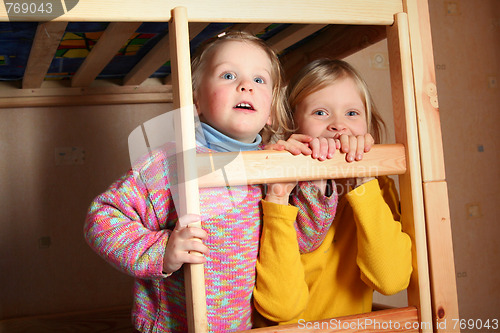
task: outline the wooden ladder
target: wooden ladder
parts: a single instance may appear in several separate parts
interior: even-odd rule
[[[403,10],[395,13],[391,22],[380,20],[375,23],[387,25],[387,35],[396,137],[396,145],[377,145],[360,163],[357,171],[340,158],[320,162],[330,176],[336,172],[344,176],[366,175],[399,174],[403,229],[412,239],[413,271],[408,289],[408,307],[381,311],[341,318],[343,322],[355,322],[362,318],[372,326],[365,326],[366,332],[381,332],[380,327],[398,328],[394,331],[409,332],[459,332],[458,312],[451,232],[440,127],[427,1],[405,0],[400,4]],[[199,214],[198,187],[224,185],[224,179],[197,179],[197,158],[199,166],[208,165],[200,160],[208,156],[195,156],[195,147],[188,22],[189,5],[172,9],[169,28],[172,62],[172,78],[176,124],[176,128],[182,128],[176,140],[177,151],[182,157],[180,162],[179,183],[184,185],[180,192],[181,203],[178,213],[182,215],[189,213]],[[207,332],[207,320],[203,265],[185,265],[185,273],[189,332]],[[288,152],[243,152],[243,158],[246,164],[246,177],[241,184],[252,184],[297,179],[289,175],[276,175],[252,169],[252,165],[265,161],[267,165],[275,166],[305,163],[300,156],[291,156]],[[309,11],[303,14],[302,23],[329,23],[322,15],[313,15],[316,11]],[[254,330],[262,332],[277,332],[298,329],[298,324]],[[259,22],[259,18],[223,16],[219,16],[229,22]],[[351,328],[334,329],[326,326],[324,330],[310,329],[300,329],[306,332],[356,331]],[[311,164],[310,172],[303,180],[318,176],[316,164],[308,159]],[[252,11],[251,4],[247,3],[238,8],[238,13]],[[226,158],[223,153],[213,153],[210,159]],[[287,24],[281,16],[273,19]],[[220,21],[219,17],[213,17],[212,21]]]

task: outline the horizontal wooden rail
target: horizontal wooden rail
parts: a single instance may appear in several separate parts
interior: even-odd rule
[[[336,152],[333,158],[324,161],[320,161],[304,155],[293,156],[288,152],[267,150],[235,153],[205,153],[197,155],[198,175],[199,187],[211,187],[231,185],[256,184],[279,182],[325,179],[331,179],[401,174],[406,173],[405,150],[403,144],[391,144],[389,145],[375,145],[370,152],[366,153],[362,160],[348,163],[345,159],[345,154]]]
[[[77,21],[88,22],[103,21],[108,22],[119,21],[154,22],[170,20],[171,16],[170,10],[175,7],[182,6],[187,8],[190,22],[243,22],[291,23],[348,24],[368,24],[391,25],[394,20],[394,14],[403,11],[402,0],[380,0],[376,1],[356,0],[311,0],[307,1],[299,0],[282,0],[278,1],[256,0],[239,0],[236,6],[233,0],[217,0],[213,1],[199,0],[151,0],[147,1],[125,0],[87,0],[80,1],[71,9],[54,8],[50,15],[45,12],[33,12],[25,11],[12,5],[6,6],[0,5],[0,21],[42,21],[53,20],[73,22]]]
[[[296,324],[290,324],[249,330],[244,332],[267,333],[276,332],[291,332],[316,333],[339,332],[352,333],[356,332],[371,333],[398,332],[413,333],[417,333],[421,325],[418,320],[418,313],[416,307],[406,307],[386,310],[376,311],[368,313],[317,321],[305,322],[300,321]]]

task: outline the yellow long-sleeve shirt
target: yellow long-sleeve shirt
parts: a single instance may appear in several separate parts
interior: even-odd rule
[[[324,319],[367,312],[371,311],[373,290],[387,295],[396,293],[407,288],[412,270],[411,259],[411,242],[409,236],[402,232],[398,207],[398,197],[393,181],[387,177],[381,177],[360,186],[346,194],[339,202],[334,221],[321,245],[310,253],[300,254],[294,225],[298,208],[263,201],[264,222],[257,265],[257,278],[254,293],[254,305],[261,316],[275,323],[294,323],[301,319],[307,321]],[[265,321],[257,315],[255,321],[255,327],[263,326]]]

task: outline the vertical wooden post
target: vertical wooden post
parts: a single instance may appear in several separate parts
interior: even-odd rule
[[[412,239],[413,272],[408,290],[408,299],[409,305],[413,305],[419,308],[420,322],[425,323],[421,327],[421,332],[432,332],[432,323],[426,237],[419,147],[411,57],[407,13],[400,13],[395,16],[395,24],[387,28],[387,36],[390,64],[391,80],[396,138],[397,143],[402,143],[406,145],[407,173],[399,177],[400,181],[401,204],[403,227]]]
[[[459,319],[458,304],[455,273],[450,216],[448,202],[447,185],[445,179],[445,172],[443,151],[434,64],[428,1],[403,0],[404,9],[408,13],[415,95],[419,125],[419,139],[421,146],[421,159],[427,230],[432,298],[433,316],[436,327],[436,332],[460,332],[459,325],[453,325],[454,321]]]
[[[179,216],[187,214],[200,214],[198,184],[196,162],[196,149],[193,100],[191,80],[191,70],[187,10],[183,7],[177,7],[172,10],[172,18],[169,24],[169,30],[171,50],[171,61],[173,93],[175,112],[174,116],[176,132],[176,145],[178,176],[179,205],[176,209]],[[186,306],[189,332],[195,332],[199,333],[208,331],[207,313],[203,264],[189,264],[184,266],[186,297]],[[201,227],[201,223],[194,223],[187,226]]]

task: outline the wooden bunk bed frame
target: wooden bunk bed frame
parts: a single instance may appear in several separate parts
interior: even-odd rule
[[[287,54],[282,60],[287,71],[292,72],[317,56],[343,57],[386,37],[388,45],[396,138],[397,145],[377,145],[355,169],[339,158],[324,162],[310,162],[310,172],[302,179],[320,179],[324,177],[399,174],[404,229],[412,238],[413,272],[408,290],[408,307],[378,311],[361,315],[339,318],[345,325],[336,329],[323,325],[328,319],[300,330],[307,332],[355,332],[360,319],[364,319],[363,332],[379,332],[388,329],[395,332],[458,332],[460,328],[452,323],[458,319],[458,311],[449,209],[437,99],[428,7],[426,0],[383,0],[373,1],[313,0],[309,1],[295,0],[238,1],[162,0],[137,1],[127,0],[81,0],[76,7],[51,21],[39,24],[21,88],[3,85],[0,91],[0,105],[5,108],[33,106],[148,103],[173,101],[180,133],[176,140],[179,152],[194,152],[194,138],[189,41],[210,22],[238,22],[237,29],[254,32],[271,23],[293,23],[292,29],[271,41],[275,48],[282,49],[329,24],[329,28],[308,47],[309,52]],[[45,75],[68,22],[111,21],[104,34],[72,79],[70,87],[41,86]],[[135,67],[128,74],[119,86],[96,86],[95,78],[141,22],[162,22],[169,21],[169,37],[164,39]],[[211,158],[212,163],[223,163],[227,156],[221,153],[208,156],[183,154],[181,166],[185,177],[192,180],[184,182],[182,199],[180,213],[199,213],[198,186],[224,185],[224,179],[197,179],[197,168],[188,167],[197,164],[199,169],[208,165],[203,159]],[[272,166],[307,162],[285,152],[244,152],[244,159],[247,166],[244,183],[263,183],[295,178],[294,174],[278,175],[272,174]],[[191,332],[205,332],[207,328],[203,265],[185,265],[189,327]],[[172,61],[172,77],[159,85],[144,84],[150,75],[170,57]],[[36,15],[9,17],[6,8],[0,6],[0,21],[41,21]],[[262,332],[292,331],[298,329],[298,324],[254,330]]]

